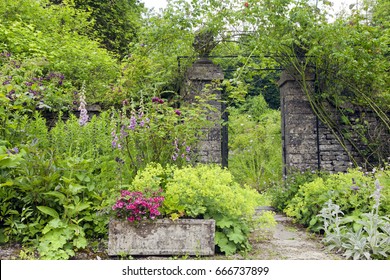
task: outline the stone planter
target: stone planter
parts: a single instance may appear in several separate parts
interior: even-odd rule
[[[136,225],[127,221],[122,221],[111,219],[109,226],[108,254],[111,256],[124,254],[131,255],[197,255],[201,256],[214,255],[215,245],[214,241],[215,233],[215,220],[189,219],[179,219],[175,221],[167,219],[143,222]]]

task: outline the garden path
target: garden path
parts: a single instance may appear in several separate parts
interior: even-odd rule
[[[328,260],[341,259],[340,256],[330,253],[326,250],[321,242],[321,238],[317,235],[306,231],[304,227],[294,223],[293,220],[280,213],[276,213],[275,218],[277,224],[275,228],[270,230],[259,229],[253,232],[251,238],[252,250],[246,258],[253,259],[287,260]],[[257,213],[261,213],[262,211],[273,210],[271,207],[262,207],[257,209]]]

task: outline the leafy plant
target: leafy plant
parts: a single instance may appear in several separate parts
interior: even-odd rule
[[[303,172],[295,171],[297,172],[293,172],[284,178],[283,182],[267,190],[271,197],[272,202],[271,202],[274,207],[280,211],[283,211],[298,192],[301,186],[305,184],[313,181],[320,176],[320,174],[316,172],[307,171]],[[322,173],[321,176],[326,176]]]
[[[320,211],[323,204],[330,199],[340,206],[340,209],[346,214],[355,214],[356,217],[361,213],[368,212],[373,204],[370,195],[373,191],[374,180],[373,174],[366,174],[356,169],[345,173],[341,173],[329,175],[324,178],[320,177],[311,182],[300,185],[296,194],[288,202],[284,210],[286,214],[294,218],[301,223],[313,230],[318,231],[321,224],[316,216]],[[387,203],[383,203],[380,208],[380,213],[388,213],[389,209]],[[388,178],[387,171],[383,170],[374,175],[383,178]],[[386,186],[383,192],[385,201],[388,201],[388,187]]]
[[[134,177],[138,170],[142,170],[148,164],[153,162],[158,163],[164,166],[169,163],[179,165],[183,165],[196,161],[196,152],[197,144],[203,132],[211,123],[207,118],[206,113],[206,108],[211,108],[205,102],[201,100],[196,104],[181,107],[180,109],[176,109],[170,106],[167,101],[158,97],[154,97],[145,104],[142,99],[139,104],[125,100],[123,109],[118,116],[114,119],[116,127],[112,132],[112,147],[117,150],[120,158],[119,162],[123,165],[123,169],[130,180]]]
[[[357,227],[351,224],[348,216],[344,216],[339,206],[335,204],[330,200],[325,204],[325,206],[318,215],[324,223],[323,228],[325,232],[325,237],[323,240],[330,250],[336,250],[341,253],[348,259],[387,259],[390,254],[390,234],[389,230],[390,226],[390,221],[389,217],[379,215],[380,197],[380,193],[381,187],[378,180],[375,181],[376,188],[372,196],[375,202],[370,213],[362,213],[357,221]]]
[[[23,120],[20,126],[15,128],[19,136],[16,142],[19,146],[11,149],[1,146],[1,161],[4,168],[0,168],[0,190],[1,214],[0,225],[4,241],[22,241],[25,245],[32,244],[36,247],[41,258],[48,259],[66,259],[73,256],[76,250],[86,247],[88,238],[97,238],[104,237],[107,233],[108,215],[105,215],[111,205],[113,193],[116,188],[114,183],[117,178],[114,155],[110,146],[111,142],[111,135],[107,126],[110,122],[109,114],[103,114],[99,117],[95,117],[81,127],[78,119],[73,116],[65,123],[59,120],[56,125],[50,132],[46,127],[45,121],[38,115],[31,119]]]
[[[268,189],[279,183],[282,177],[282,161],[280,122],[280,112],[269,109],[262,95],[247,100],[244,104],[236,109],[232,108],[229,111],[229,169],[236,179],[260,191]]]

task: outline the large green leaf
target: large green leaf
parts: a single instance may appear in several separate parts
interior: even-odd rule
[[[78,248],[85,248],[88,244],[87,239],[85,237],[81,236],[78,236],[80,237],[74,239],[73,242],[74,246]]]
[[[63,203],[65,201],[66,197],[63,193],[56,191],[52,191],[50,192],[46,192],[45,195],[53,196],[59,199],[60,202]]]
[[[237,249],[235,244],[233,242],[229,241],[225,234],[221,232],[216,232],[215,237],[215,241],[218,246],[223,253],[224,251],[226,255],[231,255],[235,253]]]
[[[86,187],[78,184],[73,184],[75,185],[69,184],[69,189],[73,195],[75,195],[79,193],[83,190],[87,188]]]
[[[238,244],[242,243],[246,241],[246,237],[239,228],[235,227],[234,230],[227,234],[227,237],[236,244]]]
[[[59,213],[58,215],[57,211],[52,208],[45,206],[37,206],[37,209],[46,214],[54,218],[59,218]]]
[[[216,221],[216,225],[221,228],[227,228],[231,227],[234,223],[235,222],[225,217],[221,219]]]

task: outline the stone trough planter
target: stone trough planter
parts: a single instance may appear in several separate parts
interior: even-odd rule
[[[189,219],[179,219],[175,221],[167,219],[143,222],[136,225],[127,221],[123,221],[112,219],[109,225],[108,255],[112,256],[125,254],[128,255],[192,255],[203,256],[214,255],[215,249],[214,237],[215,237],[215,220]]]

